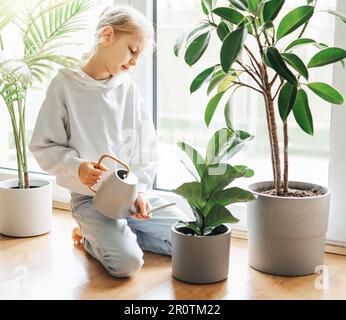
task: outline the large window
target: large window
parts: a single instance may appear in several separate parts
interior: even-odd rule
[[[204,125],[204,110],[211,96],[206,96],[206,87],[190,95],[189,90],[190,83],[199,72],[219,62],[219,51],[221,42],[214,36],[203,57],[191,68],[187,66],[183,60],[183,54],[177,59],[173,53],[173,46],[175,41],[181,33],[204,18],[199,0],[180,1],[176,0],[158,0],[157,8],[157,123],[160,146],[160,163],[157,178],[157,189],[173,189],[183,182],[193,180],[192,176],[187,172],[179,160],[179,152],[175,142],[184,141],[193,145],[203,154],[206,143],[215,130],[225,126],[223,114],[223,106],[220,104],[209,129]],[[331,105],[311,94],[309,98],[315,129],[315,136],[309,136],[302,132],[292,117],[289,118],[289,147],[290,161],[289,176],[290,180],[299,180],[313,182],[324,185],[328,184],[328,164],[330,115]],[[248,143],[238,155],[231,159],[229,163],[246,165],[254,169],[256,175],[250,179],[241,179],[235,182],[240,186],[246,187],[250,183],[263,180],[272,180],[269,144],[262,96],[249,89],[239,89],[232,101],[233,122],[235,127],[249,132],[255,135],[255,139]],[[305,36],[315,39],[319,42],[334,46],[334,17],[325,13],[320,12],[315,14],[306,31]],[[310,74],[311,81],[321,81],[332,83],[332,67],[311,69]],[[305,63],[318,49],[312,46],[305,46],[299,50]],[[306,4],[305,0],[286,1],[285,10],[281,13],[281,17],[295,6]],[[318,9],[335,9],[336,1],[318,1]],[[282,133],[281,122],[278,118],[280,140],[282,141]],[[297,34],[295,33],[285,41],[293,40]],[[223,2],[227,5],[228,1],[218,1],[219,6]]]
[[[73,34],[71,38],[65,41],[74,44],[62,47],[60,53],[79,58],[88,51],[94,39],[94,34],[95,24],[102,9],[106,6],[113,4],[113,0],[97,0],[89,11],[86,19],[87,27],[83,30]],[[3,101],[1,99],[0,104],[0,167],[8,169],[17,169],[16,160],[16,154],[10,119]],[[34,127],[36,118],[43,101],[47,87],[51,80],[56,75],[56,71],[51,71],[48,75],[47,80],[42,84],[36,84],[28,91],[26,115],[27,120],[26,125],[26,139],[29,143]],[[21,36],[13,25],[10,25],[3,30],[2,36],[5,49],[18,54],[19,56],[23,49],[21,45]],[[28,155],[29,171],[44,173],[29,151]]]

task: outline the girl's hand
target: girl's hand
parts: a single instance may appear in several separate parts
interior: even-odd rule
[[[108,171],[107,167],[101,164],[99,166],[97,162],[82,162],[79,167],[78,174],[80,179],[82,183],[88,186],[92,186],[98,182],[103,172]]]
[[[144,194],[141,191],[140,193],[139,191],[138,196],[134,204],[135,207],[137,211],[128,215],[132,217],[141,220],[150,220],[151,216],[151,214],[148,214],[146,213],[152,209],[152,207],[149,202],[146,198]]]

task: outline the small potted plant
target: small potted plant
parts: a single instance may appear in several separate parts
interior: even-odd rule
[[[209,124],[223,96],[234,93],[238,87],[244,86],[257,92],[263,97],[266,116],[269,142],[270,146],[273,181],[255,183],[248,188],[259,197],[248,205],[249,265],[256,269],[271,274],[294,276],[314,273],[317,267],[323,263],[325,237],[328,225],[330,190],[326,187],[306,182],[288,181],[288,117],[292,116],[303,131],[311,136],[314,132],[313,121],[309,105],[308,91],[328,102],[341,105],[344,101],[338,90],[323,82],[309,80],[309,69],[322,67],[339,61],[343,63],[346,53],[343,48],[327,46],[303,35],[316,11],[330,13],[346,23],[345,17],[341,13],[331,10],[316,10],[317,0],[307,0],[284,15],[280,21],[277,17],[285,4],[285,0],[230,0],[227,5],[217,7],[215,0],[202,0],[201,5],[206,18],[177,39],[174,50],[177,55],[184,44],[186,48],[184,59],[190,66],[197,62],[204,53],[214,32],[220,40],[220,61],[199,74],[191,85],[191,93],[208,83],[208,94],[213,88],[218,87],[217,93],[210,99],[205,111],[205,123]],[[307,63],[303,61],[296,48],[313,44],[318,50]],[[280,116],[283,135],[283,145],[279,145],[277,112]],[[295,37],[285,46],[282,40],[291,35]],[[279,155],[283,149],[282,159]],[[252,40],[255,46],[250,45]]]
[[[27,103],[26,96],[28,91],[35,81],[42,83],[47,75],[47,71],[53,69],[54,64],[66,66],[76,65],[79,61],[73,57],[57,54],[57,50],[67,42],[62,41],[74,32],[85,27],[85,23],[82,19],[82,14],[86,12],[92,3],[88,0],[70,0],[54,2],[38,0],[32,1],[20,1],[2,0],[0,6],[0,94],[9,112],[16,149],[18,178],[0,181],[0,233],[10,236],[22,237],[39,235],[50,232],[52,211],[52,184],[49,180],[35,179],[29,179],[29,172],[27,160],[27,149],[25,125],[25,119]],[[4,28],[10,24],[18,28],[21,34],[24,51],[20,57],[10,55],[6,49],[6,45],[1,36]]]
[[[250,141],[253,137],[244,131],[223,128],[215,132],[208,144],[204,158],[192,147],[186,143],[180,141],[178,145],[188,156],[189,162],[183,161],[186,167],[195,177],[196,181],[184,183],[173,191],[187,200],[195,217],[194,221],[182,221],[172,226],[172,270],[173,276],[180,280],[193,283],[211,283],[223,280],[228,276],[231,234],[231,230],[228,224],[237,223],[238,219],[234,217],[226,206],[233,203],[250,201],[255,199],[251,192],[237,187],[228,187],[235,179],[253,176],[253,171],[246,166],[238,165],[233,166],[221,161],[234,155],[246,141]]]

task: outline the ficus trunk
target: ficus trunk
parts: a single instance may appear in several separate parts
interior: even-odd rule
[[[281,185],[282,187],[281,174],[280,151],[278,139],[277,126],[275,116],[275,111],[272,94],[272,86],[269,81],[268,73],[267,69],[265,65],[263,65],[262,73],[263,77],[263,82],[265,90],[264,94],[267,122],[270,140],[270,144],[272,161],[274,180],[274,187],[277,195],[281,195]]]

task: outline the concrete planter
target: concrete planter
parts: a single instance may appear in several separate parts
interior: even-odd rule
[[[12,179],[10,180],[5,180],[0,182],[0,233],[7,236],[20,237],[37,236],[49,232],[51,228],[52,210],[52,183],[48,181],[36,179],[30,179],[30,184],[31,188],[27,189],[14,189],[18,184],[18,179]]]
[[[328,225],[329,208],[330,200],[330,189],[313,184],[298,182],[290,182],[288,186],[299,189],[310,188],[318,189],[322,191],[323,195],[303,198],[273,196],[259,193],[258,190],[274,185],[272,182],[261,182],[250,185],[249,189],[258,196],[256,201],[248,203],[248,233],[249,265],[258,270],[270,274],[288,276],[297,276],[313,274],[318,266],[323,265],[325,238]]]
[[[225,225],[221,225],[222,233],[216,235],[202,236],[198,236],[188,235],[176,230],[175,225],[172,225],[172,270],[173,276],[178,279],[186,282],[202,284],[217,282],[226,279],[228,275],[230,248],[231,232],[230,226]]]

